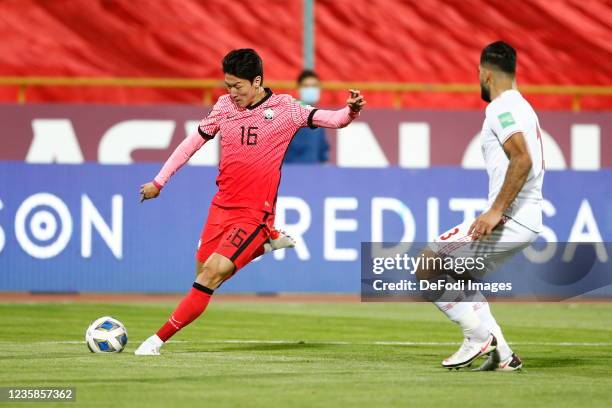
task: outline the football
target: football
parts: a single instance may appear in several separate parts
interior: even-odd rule
[[[127,331],[124,325],[118,320],[108,316],[104,316],[95,320],[88,326],[85,337],[87,345],[90,351],[94,353],[115,353],[123,351],[127,343],[128,339]]]

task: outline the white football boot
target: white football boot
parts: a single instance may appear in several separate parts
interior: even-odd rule
[[[280,249],[287,248],[291,248],[295,247],[295,240],[284,231],[280,230],[273,229],[270,233],[270,237],[264,245],[265,253]]]
[[[469,338],[465,338],[459,350],[444,360],[441,365],[445,368],[451,369],[453,368],[457,369],[470,366],[472,362],[481,356],[494,351],[497,345],[497,340],[493,334],[491,334],[483,341],[477,341]]]
[[[479,367],[472,370],[473,371],[505,371],[503,372],[520,371],[523,366],[522,360],[514,353],[509,357],[503,361],[500,360],[499,354],[496,350],[489,354],[489,355],[485,362]]]
[[[156,335],[151,336],[147,339],[135,350],[134,355],[160,355],[160,349],[164,342]]]

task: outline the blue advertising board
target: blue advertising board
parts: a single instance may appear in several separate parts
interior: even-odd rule
[[[188,166],[177,173],[158,198],[140,204],[138,192],[141,184],[151,179],[159,169],[158,164],[104,165],[90,163],[75,165],[36,165],[17,162],[0,162],[0,291],[153,292],[183,292],[193,282],[196,245],[214,192],[217,168]],[[297,248],[265,255],[242,270],[222,287],[222,292],[333,292],[358,293],[360,289],[360,242],[401,241],[426,242],[452,226],[478,214],[486,207],[487,177],[485,172],[454,167],[417,170],[399,168],[355,169],[296,165],[284,167],[277,208],[276,225],[289,231],[297,240]],[[546,174],[544,184],[544,231],[540,240],[557,241],[611,242],[612,234],[611,169],[594,171],[551,171]]]

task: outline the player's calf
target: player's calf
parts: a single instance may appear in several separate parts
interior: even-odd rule
[[[206,309],[216,288],[224,281],[230,277],[235,270],[234,264],[227,258],[217,253],[213,253],[204,264],[198,261],[197,266],[198,274],[191,290],[182,300],[164,325],[160,328],[156,334],[150,337],[141,344],[134,353],[137,355],[159,355],[161,348],[167,340],[180,330],[199,317]]]
[[[194,282],[193,286],[189,293],[183,298],[166,323],[159,329],[155,335],[151,336],[140,345],[135,352],[136,355],[159,355],[161,347],[165,344],[166,341],[183,328],[199,317],[206,309],[214,292],[215,291],[198,283]]]
[[[464,340],[459,350],[442,362],[442,366],[451,369],[469,366],[477,358],[494,350],[497,345],[497,339],[485,326],[473,309],[471,302],[467,302],[464,291],[455,287],[457,282],[453,275],[459,279],[458,275],[444,269],[442,259],[435,251],[427,248],[420,257],[424,260],[416,272],[416,276],[419,281],[427,281],[435,284],[428,286],[434,289],[423,290],[421,294],[425,300],[433,302],[450,320],[458,324],[463,332]]]

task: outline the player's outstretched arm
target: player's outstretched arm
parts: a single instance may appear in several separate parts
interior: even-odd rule
[[[316,126],[328,128],[341,128],[346,126],[359,115],[359,113],[363,108],[366,103],[365,98],[361,95],[359,90],[349,90],[350,95],[347,101],[347,106],[343,109],[334,111],[332,110],[316,110],[313,116],[312,123]]]
[[[196,132],[185,139],[184,139],[174,151],[165,163],[160,171],[152,181],[141,185],[140,189],[141,201],[155,198],[159,195],[161,190],[173,174],[174,174],[189,160],[195,152],[203,146],[206,140]]]
[[[501,220],[504,212],[512,203],[525,184],[530,170],[532,166],[532,162],[524,136],[522,132],[518,132],[510,136],[503,145],[504,151],[509,159],[509,164],[502,187],[490,209],[478,217],[471,226],[468,232],[475,239],[486,238],[499,223]]]

